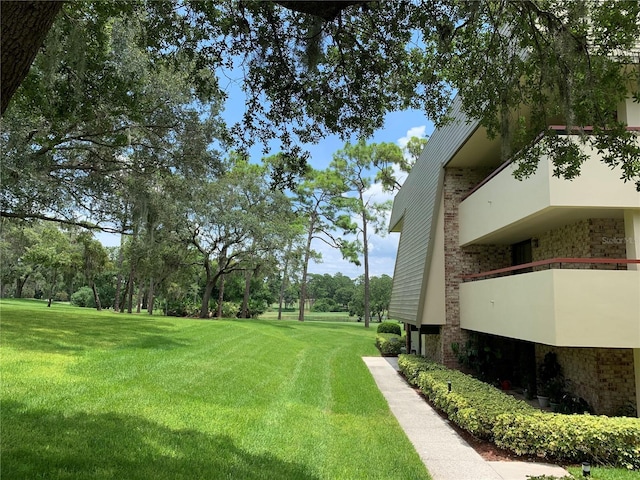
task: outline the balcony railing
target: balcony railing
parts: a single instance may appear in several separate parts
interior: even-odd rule
[[[531,262],[503,268],[492,270],[474,274],[470,274],[461,276],[462,281],[470,281],[487,278],[493,278],[503,276],[524,270],[529,270],[538,267],[548,267],[550,270],[556,264],[561,270],[564,266],[572,264],[584,264],[599,265],[606,264],[615,265],[617,270],[620,265],[640,264],[640,259],[626,259],[598,258],[568,258],[562,257]]]

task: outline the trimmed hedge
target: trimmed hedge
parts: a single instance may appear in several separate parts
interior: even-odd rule
[[[548,413],[537,411],[531,414],[523,415],[508,413],[498,417],[493,429],[496,445],[510,450],[519,455],[532,455],[560,459],[571,462],[588,461],[595,464],[613,465],[636,470],[640,470],[640,418],[595,416],[589,414],[571,415]]]
[[[378,333],[376,336],[376,346],[380,351],[382,356],[398,356],[401,352],[402,347],[405,345],[403,340],[401,336],[393,333]]]
[[[392,333],[398,335],[402,335],[402,332],[400,324],[396,322],[384,321],[378,325],[377,329],[377,333]]]
[[[449,419],[478,438],[493,440],[492,430],[498,416],[508,412],[519,413],[534,412],[533,408],[525,402],[504,393],[492,386],[476,379],[459,371],[446,369],[425,371],[418,374],[417,385],[437,407],[447,413]],[[448,393],[448,384],[450,380],[452,387],[452,391]]]
[[[398,363],[401,371],[410,384],[417,385],[418,376],[422,371],[435,370],[448,370],[444,365],[434,362],[428,360],[423,356],[404,354],[399,356]]]
[[[631,469],[640,469],[640,418],[593,416],[588,414],[572,415],[545,413],[487,384],[456,370],[450,370],[443,366],[415,355],[400,355],[398,363],[401,371],[410,383],[419,387],[435,406],[448,414],[451,421],[478,437],[493,441],[498,446],[520,455],[533,455],[571,462],[589,461],[595,464],[604,464],[620,466]],[[448,391],[448,381],[451,381],[452,391]]]

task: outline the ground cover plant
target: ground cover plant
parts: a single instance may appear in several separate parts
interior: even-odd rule
[[[1,437],[2,467],[0,477],[8,479],[191,479],[195,478],[232,479],[430,479],[422,463],[396,421],[360,357],[378,354],[374,345],[375,332],[363,329],[362,324],[250,320],[198,320],[98,312],[54,303],[50,309],[39,301],[0,301],[2,346]]]

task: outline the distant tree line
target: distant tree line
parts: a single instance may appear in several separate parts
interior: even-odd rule
[[[107,308],[130,312],[153,311],[154,306],[168,316],[196,316],[200,314],[207,283],[206,274],[198,263],[193,247],[184,249],[184,243],[144,245],[137,239],[127,236],[120,247],[105,247],[89,232],[74,226],[59,226],[52,223],[38,220],[29,222],[3,219],[1,225],[0,253],[3,259],[0,269],[2,297],[45,299],[48,303],[68,301],[77,306],[100,309]],[[283,306],[291,310],[300,300],[300,276],[294,272],[284,291],[282,269],[276,261],[255,263],[246,268],[239,268],[224,276],[224,291],[220,290],[220,282],[211,290],[209,309],[226,317],[255,317],[277,302],[282,291]],[[311,311],[333,311],[348,312],[362,320],[364,300],[363,278],[352,279],[338,272],[334,275],[310,274],[307,289],[309,296],[305,304]],[[371,277],[372,293],[372,313],[380,322],[386,313],[391,293],[391,276]],[[153,258],[163,260],[160,268]],[[155,247],[153,257],[145,256]]]

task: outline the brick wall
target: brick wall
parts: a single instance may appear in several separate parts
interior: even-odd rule
[[[538,246],[533,245],[532,252],[533,261],[562,257],[585,258],[626,258],[626,252],[624,224],[624,219],[596,218],[581,220],[543,233],[537,236]],[[603,265],[575,264],[570,268],[581,268],[616,269],[615,265],[601,264]],[[545,269],[548,267],[540,267],[537,269]]]
[[[460,328],[459,295],[459,285],[461,275],[480,272],[493,269],[505,267],[511,265],[511,251],[510,246],[498,245],[475,245],[463,248],[459,246],[458,207],[463,197],[489,174],[491,170],[485,169],[472,169],[446,168],[445,172],[443,192],[444,196],[445,285],[446,305],[446,324],[441,327],[440,346],[437,352],[439,356],[438,360],[447,366],[454,368],[458,367],[457,359],[450,347],[452,343],[464,344],[467,339],[467,333]]]
[[[596,414],[613,415],[619,415],[630,405],[636,405],[633,349],[582,348],[554,347],[537,344],[536,349],[536,362],[539,366],[547,352],[551,351],[556,352],[559,362],[563,369],[565,377],[568,381],[568,391],[583,398],[594,408]]]
[[[564,257],[585,258],[590,257],[590,246],[591,242],[589,232],[589,225],[588,220],[582,220],[575,223],[547,231],[538,236],[538,246],[533,245],[532,252],[533,261],[544,260],[554,258]],[[588,268],[588,265],[576,265],[580,268]]]
[[[625,228],[624,219],[589,219],[590,247],[590,253],[592,258],[626,258],[626,249]],[[594,268],[605,269],[615,269],[616,265],[608,265],[604,264],[602,265],[594,266]]]

